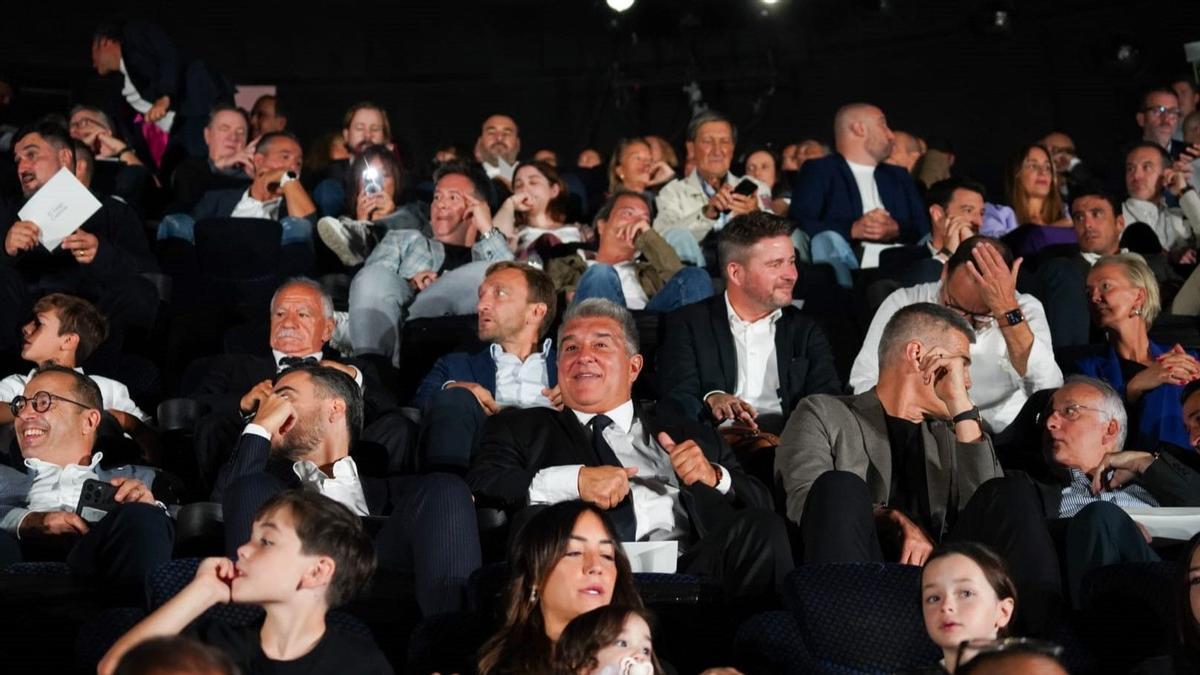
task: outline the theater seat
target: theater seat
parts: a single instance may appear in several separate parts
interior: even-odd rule
[[[738,629],[735,639],[736,662],[745,672],[764,673],[796,674],[816,672],[817,668],[806,649],[794,616],[790,611],[771,611],[750,616]]]
[[[1084,578],[1081,585],[1079,623],[1090,652],[1114,672],[1123,672],[1142,660],[1158,654],[1166,653],[1176,633],[1174,594],[1186,592],[1176,587],[1177,565],[1172,562],[1124,563],[1106,566],[1092,570]]]
[[[800,566],[785,579],[783,598],[785,604],[793,613],[801,640],[819,672],[842,673],[889,673],[926,667],[937,662],[942,654],[929,639],[925,630],[919,602],[920,567],[888,563],[836,563]]]

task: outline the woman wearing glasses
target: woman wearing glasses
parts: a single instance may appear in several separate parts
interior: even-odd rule
[[[1005,176],[1005,191],[1008,201],[1008,207],[987,204],[981,233],[991,236],[1003,236],[1017,256],[1026,256],[1046,246],[1056,244],[1071,244],[1077,241],[1068,212],[1062,200],[1050,151],[1040,143],[1025,145],[1009,162]]]
[[[1139,255],[1126,253],[1101,258],[1088,273],[1086,289],[1094,324],[1105,330],[1109,347],[1101,353],[1081,359],[1076,363],[1076,371],[1105,381],[1121,393],[1130,419],[1127,447],[1151,449],[1163,441],[1185,448],[1192,447],[1183,421],[1181,397],[1183,385],[1200,378],[1200,364],[1195,353],[1186,352],[1179,344],[1170,347],[1150,341],[1149,329],[1161,309],[1159,290],[1153,273]]]

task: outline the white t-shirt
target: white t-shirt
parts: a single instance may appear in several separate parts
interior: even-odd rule
[[[131,398],[127,387],[121,383],[101,376],[88,375],[99,388],[102,396],[102,402],[105,410],[117,410],[134,416],[144,422],[149,422],[149,416],[141,410]],[[15,374],[9,376],[0,381],[0,403],[9,403],[16,396],[23,395],[26,385],[37,371],[32,369],[27,375]],[[74,368],[78,372],[83,373],[83,368]]]
[[[124,78],[124,82],[121,94],[134,110],[145,115],[153,106],[154,102],[144,99],[133,83],[122,58],[119,67],[120,71]],[[155,124],[165,133],[170,133],[175,115],[174,111],[169,111]]]
[[[874,176],[876,167],[847,161],[858,187],[864,214],[877,208],[884,208]]]

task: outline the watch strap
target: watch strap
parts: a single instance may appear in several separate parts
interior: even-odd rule
[[[951,419],[953,425],[963,421],[969,420],[973,420],[982,424],[981,414],[979,408],[976,406],[973,407],[956,415]]]

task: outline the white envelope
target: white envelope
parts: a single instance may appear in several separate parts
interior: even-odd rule
[[[59,246],[64,238],[76,230],[101,207],[100,203],[82,183],[65,166],[40,188],[18,213],[20,220],[35,222],[41,230],[41,244],[52,252]]]
[[[1200,530],[1200,508],[1188,507],[1123,507],[1134,521],[1144,526],[1154,538],[1160,538],[1187,541]]]
[[[677,569],[679,547],[677,541],[651,541],[647,542],[622,542],[622,547],[628,557],[633,573],[675,573]]]
[[[874,242],[862,242],[863,255],[859,265],[860,269],[866,269],[877,268],[879,264],[881,252],[884,250],[901,246],[901,244],[885,244]]]

